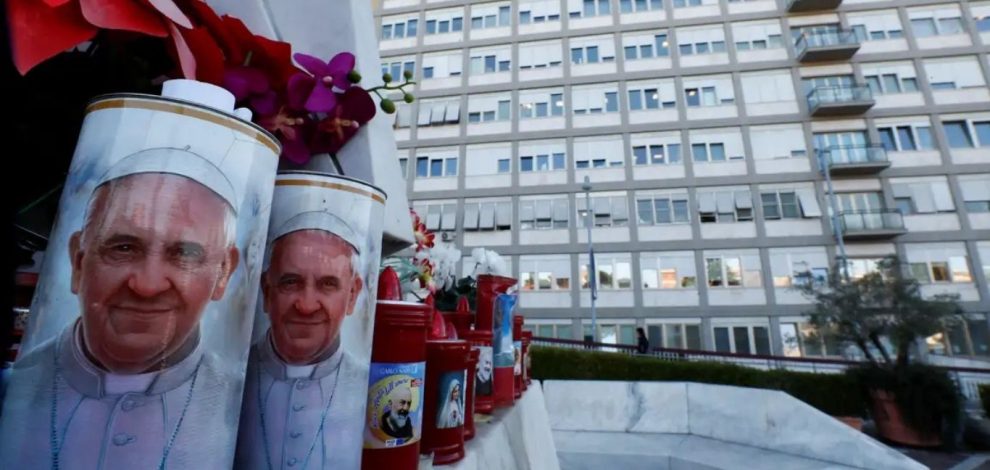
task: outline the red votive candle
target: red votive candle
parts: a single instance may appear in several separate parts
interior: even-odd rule
[[[426,331],[431,307],[420,303],[378,300],[377,304],[372,353],[372,362],[369,373],[369,385],[364,444],[361,469],[372,470],[387,468],[401,470],[414,470],[418,468],[418,457],[421,445],[426,371]]]
[[[474,412],[486,414],[490,414],[494,410],[493,391],[494,371],[492,347],[492,336],[490,331],[468,330],[458,330],[459,338],[467,341],[473,350],[478,351],[479,357],[474,370]]]
[[[473,373],[476,369],[479,358],[480,351],[472,347],[469,352],[466,381],[467,383],[467,391],[465,399],[464,440],[467,441],[475,437],[474,414],[473,412],[474,408],[476,389],[475,391],[476,379]]]
[[[426,397],[424,409],[423,432],[420,453],[425,454],[433,453],[433,465],[442,465],[460,461],[464,456],[464,434],[465,402],[469,349],[468,342],[461,340],[427,341],[427,354]]]
[[[513,390],[516,400],[522,398],[523,384],[523,380],[522,369],[523,365],[522,356],[522,330],[523,318],[517,311],[512,317],[512,347],[513,360],[512,364],[513,386]]]

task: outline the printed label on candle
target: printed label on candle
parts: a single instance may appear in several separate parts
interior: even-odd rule
[[[420,439],[422,426],[423,390],[425,379],[425,361],[414,363],[372,363],[370,368],[367,419],[364,448],[373,449],[399,447],[415,443]]]
[[[440,377],[439,384],[439,391],[436,421],[436,429],[445,429],[452,428],[463,425],[464,421],[464,399],[465,385],[467,374],[465,370],[460,370],[445,373]]]
[[[479,358],[476,368],[476,373],[475,396],[492,396],[493,372],[493,348],[489,346],[472,346],[480,351]]]

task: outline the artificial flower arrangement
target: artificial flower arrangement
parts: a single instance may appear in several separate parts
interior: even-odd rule
[[[410,210],[416,242],[411,256],[397,256],[386,258],[382,264],[393,268],[398,274],[404,295],[408,298],[422,300],[431,295],[436,309],[442,311],[455,311],[461,297],[467,298],[473,310],[477,288],[477,276],[484,274],[505,276],[509,275],[507,264],[503,258],[495,251],[478,248],[473,249],[470,258],[462,261],[473,265],[469,275],[458,278],[456,272],[456,264],[462,260],[462,252],[452,244],[436,241],[434,233],[427,229],[425,224],[415,211]]]
[[[383,77],[384,85],[366,89],[360,87],[353,53],[341,53],[327,60],[300,53],[293,54],[290,44],[253,34],[239,19],[227,15],[219,16],[202,0],[8,0],[6,6],[12,58],[18,72],[24,76],[34,69],[52,65],[45,71],[72,77],[71,85],[82,87],[90,83],[77,75],[91,69],[80,66],[80,60],[96,63],[97,72],[112,77],[109,81],[124,85],[109,90],[101,89],[100,78],[93,77],[95,95],[101,92],[150,92],[167,78],[184,77],[223,86],[234,95],[238,105],[251,109],[255,122],[276,135],[283,145],[282,157],[297,164],[306,163],[313,154],[337,153],[360,128],[374,117],[378,108],[394,114],[396,103],[388,97],[398,94],[409,104],[415,99],[405,88],[414,84],[411,73],[404,74],[402,83],[394,83],[391,76]],[[68,50],[73,57],[61,57],[61,63],[45,64]],[[132,78],[132,83],[121,83],[120,76]],[[376,108],[371,92],[378,96],[380,103]]]

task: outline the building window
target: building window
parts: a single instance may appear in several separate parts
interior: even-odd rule
[[[404,180],[408,173],[408,158],[399,158],[400,171],[403,178]]]
[[[599,54],[599,46],[595,45],[589,45],[591,46],[577,47],[571,47],[571,60],[573,64],[583,64],[606,63],[614,62],[615,58],[614,55]]]
[[[950,148],[962,149],[963,148],[971,148],[975,147],[974,140],[967,121],[945,121],[943,125]],[[986,145],[990,146],[990,135],[988,135]],[[980,123],[985,126],[990,123]]]
[[[691,87],[685,89],[686,102],[688,107],[704,107],[725,105],[734,103],[734,98],[727,98],[719,99],[716,86],[706,86],[704,87]]]
[[[663,11],[663,5],[662,0],[620,0],[620,13],[635,13],[649,11]]]
[[[651,144],[649,145],[633,145],[632,150],[634,164],[639,165],[677,163],[681,162],[681,144]]]
[[[499,59],[497,55],[493,54],[481,56],[474,56],[470,58],[471,72],[474,75],[501,72],[506,72],[510,71],[511,65],[511,61],[507,59]]]
[[[560,198],[556,199],[520,200],[520,230],[544,230],[567,229],[569,226],[569,204],[567,198]]]
[[[610,7],[609,0],[583,0],[581,4],[581,9],[576,11],[569,11],[569,18],[585,18],[590,17],[610,15]]]
[[[576,87],[572,89],[572,106],[573,114],[578,115],[591,114],[610,113],[618,111],[618,103],[617,92],[608,89],[588,88],[582,88]]]
[[[550,154],[524,155],[520,156],[520,172],[531,172],[535,171],[540,172],[561,170],[565,169],[565,153],[554,153]]]
[[[696,162],[722,162],[727,160],[724,143],[693,143],[691,146],[693,160]]]
[[[703,5],[702,0],[673,0],[672,3],[674,8],[680,8],[701,6]]]
[[[685,253],[661,253],[655,254],[645,253],[641,254],[641,282],[644,289],[679,289],[696,288],[696,272],[693,252]]]
[[[901,126],[887,126],[878,128],[881,144],[887,152],[925,150],[931,150],[935,148],[930,126],[920,125],[917,126],[907,125]]]
[[[525,257],[521,260],[520,284],[522,291],[570,291],[570,258],[566,255],[560,258],[540,257]],[[538,328],[544,328],[552,325],[538,325]],[[568,335],[570,330],[568,325]]]
[[[398,77],[403,77],[404,72],[415,73],[415,61],[396,61],[398,62],[382,63],[382,75],[387,74],[385,73],[391,74],[394,79],[398,80]]]
[[[911,262],[910,267],[912,275],[918,282],[923,284],[940,283],[968,283],[972,282],[972,278],[969,267],[967,258],[963,256],[951,256],[947,259],[933,260],[921,262]]]
[[[769,34],[766,39],[755,39],[748,41],[736,41],[735,44],[737,51],[761,50],[781,48],[783,47],[782,34]]]
[[[461,32],[463,29],[463,16],[455,16],[450,18],[436,19],[426,19],[426,35],[442,34],[454,32]]]
[[[964,202],[967,212],[974,213],[983,213],[990,212],[990,176],[986,176],[975,179],[966,179],[960,178],[959,182]],[[985,262],[990,264],[990,254],[989,252]]]
[[[687,194],[666,194],[664,195],[639,195],[636,200],[637,208],[637,218],[639,226],[664,225],[690,222],[688,199]]]
[[[425,156],[423,157],[417,157],[417,178],[452,177],[457,175],[457,157],[441,158],[429,157]]]
[[[500,121],[506,121],[510,119],[511,102],[508,100],[480,100],[477,107],[482,109],[469,112],[469,123],[482,123]],[[494,110],[488,107],[494,105]]]
[[[550,0],[541,0],[543,1],[520,2],[518,6],[519,14],[519,23],[523,25],[528,24],[539,24],[549,22],[560,21],[560,6],[559,2]]]
[[[791,219],[821,217],[821,210],[813,192],[809,191],[779,191],[761,192],[761,199],[764,216],[766,220]]]
[[[591,215],[594,221],[594,227],[624,227],[628,226],[628,208],[626,198],[623,196],[606,197],[602,196],[591,197],[592,210]],[[586,228],[588,220],[587,199],[580,197],[576,198],[577,212],[581,228]]]
[[[700,350],[702,348],[701,344],[700,325],[696,324],[665,323],[659,324],[650,324],[648,319],[647,331],[647,335],[652,346],[673,349]]]
[[[697,192],[700,223],[724,223],[745,222],[753,220],[753,212],[751,194],[747,189],[737,191]]]
[[[637,43],[624,45],[624,56],[626,60],[632,60],[656,58],[669,56],[669,48],[666,34],[658,34],[651,37],[646,36],[631,38],[629,41]]]
[[[511,230],[512,224],[512,203],[508,201],[501,202],[466,202],[464,206],[464,231],[502,231]]]
[[[456,231],[457,204],[452,202],[451,203],[435,204],[431,204],[423,206],[417,206],[416,211],[421,214],[425,215],[425,225],[428,230],[437,231]]]
[[[595,265],[597,269],[597,290],[633,289],[631,263],[628,257],[616,257],[598,254],[595,258]],[[590,289],[589,270],[587,264],[582,264],[580,268],[581,270],[581,289]]]
[[[729,256],[706,257],[706,267],[708,286],[711,288],[744,287],[743,274],[743,270],[741,258]],[[758,286],[745,286],[748,287],[759,287]]]
[[[662,101],[658,88],[648,88],[644,89],[628,89],[629,105],[630,111],[667,109],[676,108],[676,100]]]
[[[911,19],[911,24],[916,37],[920,38],[925,37],[944,35],[963,34],[965,31],[960,17],[949,17],[947,18],[917,18]]]
[[[458,100],[444,100],[442,101],[423,101],[419,102],[419,113],[417,121],[417,126],[421,127],[432,126],[440,126],[460,123],[460,104]]]
[[[485,7],[486,13],[472,16],[472,29],[484,29],[502,27],[507,27],[511,25],[511,6],[499,6],[497,12]],[[491,10],[491,14],[486,12]]]
[[[497,162],[497,173],[509,173],[511,170],[510,165],[510,159],[499,159]]]
[[[726,53],[725,42],[720,40],[716,41],[711,41],[683,44],[678,45],[681,56],[719,53]]]
[[[408,37],[415,37],[417,34],[418,19],[409,19],[409,20],[385,24],[383,21],[381,36],[381,40],[396,39],[400,39]]]
[[[769,328],[765,326],[714,326],[713,333],[716,352],[757,355],[771,355],[769,333]]]
[[[947,183],[944,179],[936,181],[928,181],[907,183],[903,182],[892,182],[892,190],[897,209],[904,215],[942,213],[948,213],[955,212],[955,205]]]
[[[552,93],[539,98],[520,96],[520,119],[528,119],[548,117],[556,117],[563,116],[563,93]]]
[[[916,77],[900,77],[894,73],[883,73],[885,74],[865,75],[864,78],[868,86],[873,94],[890,94],[914,92],[918,92],[917,81]]]

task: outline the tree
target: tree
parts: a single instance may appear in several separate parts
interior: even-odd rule
[[[918,340],[949,329],[960,319],[962,311],[956,295],[936,295],[926,299],[922,294],[920,285],[915,279],[905,276],[897,257],[887,257],[877,264],[877,270],[853,281],[842,275],[842,268],[835,269],[826,283],[805,282],[800,290],[814,299],[814,306],[808,314],[821,335],[856,344],[870,362],[862,366],[848,368],[846,373],[861,385],[866,396],[874,402],[877,419],[886,415],[882,410],[880,390],[892,394],[906,423],[921,437],[941,436],[941,442],[951,449],[958,440],[962,413],[962,399],[954,382],[944,369],[923,364],[909,364],[910,352]],[[888,416],[879,431],[888,439],[900,439],[903,435],[886,432],[887,426],[894,426],[894,420]],[[884,342],[883,336],[892,341],[896,349],[896,358],[892,358]],[[925,441],[919,438],[900,441],[905,444],[922,445]],[[874,355],[870,346],[880,355]]]
[[[905,275],[898,258],[890,256],[877,263],[877,270],[855,280],[844,278],[841,267],[837,265],[825,283],[806,282],[799,289],[815,301],[812,310],[807,313],[820,335],[854,343],[869,361],[874,363],[907,365],[909,358],[909,352],[917,340],[947,330],[959,321],[962,311],[956,295],[940,294],[927,299],[922,296],[919,282]],[[896,358],[892,357],[883,341],[883,337],[889,338],[896,348]]]

